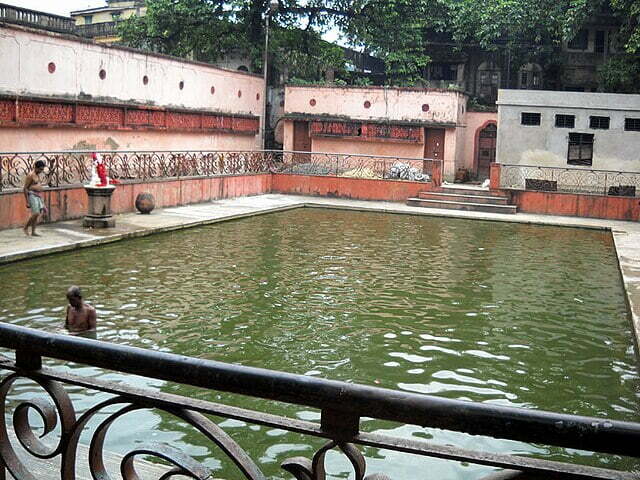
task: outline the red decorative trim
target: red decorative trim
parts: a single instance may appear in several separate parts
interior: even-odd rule
[[[69,123],[73,121],[74,116],[73,105],[69,104],[50,103],[26,101],[18,103],[17,119],[21,121],[41,123]]]
[[[192,129],[197,129],[201,128],[202,124],[201,119],[201,114],[170,112],[166,113],[166,126],[169,128]]]
[[[228,114],[216,114],[200,111],[190,112],[118,105],[90,104],[85,103],[77,104],[66,101],[59,101],[32,99],[25,100],[6,98],[0,98],[0,127],[15,127],[35,125],[95,128],[130,129],[134,128],[172,130],[213,130],[255,135],[259,132],[259,118],[255,116],[236,116]]]
[[[78,105],[76,113],[76,124],[90,124],[111,125],[124,126],[124,108],[83,105]]]
[[[11,122],[15,120],[15,101],[9,100],[0,100],[0,122],[5,121]]]
[[[414,143],[422,142],[422,128],[417,126],[391,125],[376,124],[370,123],[348,122],[322,121],[312,121],[310,127],[310,134],[316,136],[360,137],[367,139],[385,139],[407,141]]]

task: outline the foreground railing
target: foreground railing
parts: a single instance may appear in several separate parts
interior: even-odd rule
[[[627,479],[638,478],[631,473],[524,457],[469,451],[452,446],[365,432],[360,429],[360,418],[365,417],[515,440],[637,457],[640,437],[640,424],[453,400],[199,359],[24,328],[0,323],[0,347],[15,351],[15,360],[0,356],[0,370],[11,372],[0,380],[0,398],[4,411],[0,418],[0,478],[5,478],[2,464],[16,479],[36,479],[35,474],[16,452],[16,442],[5,420],[12,414],[16,439],[32,457],[47,460],[61,458],[60,478],[74,479],[80,435],[91,442],[88,461],[93,478],[108,479],[104,459],[104,442],[114,421],[126,414],[151,408],[166,412],[198,431],[236,465],[242,477],[253,480],[265,478],[254,460],[208,416],[214,415],[326,439],[327,443],[309,458],[295,457],[282,462],[280,466],[299,480],[323,480],[325,455],[330,449],[337,449],[350,460],[356,480],[381,480],[389,477],[378,474],[368,475],[364,457],[356,445],[392,450],[422,456],[474,463],[507,470],[508,478],[576,478]],[[140,388],[123,382],[110,382],[90,374],[83,376],[69,373],[65,367],[42,367],[42,356],[218,391],[228,392],[321,409],[321,423],[308,422]],[[211,472],[196,460],[168,445],[143,444],[126,453],[120,466],[124,479],[136,479],[134,458],[142,455],[153,456],[169,462],[173,468],[162,479],[179,474],[198,479],[211,478]],[[111,398],[98,402],[77,416],[67,389],[79,387],[109,393]],[[34,380],[42,389],[42,395],[11,400],[15,385],[23,378]],[[44,433],[38,436],[30,422],[36,415],[40,417]],[[415,478],[429,478],[427,472],[416,472]],[[52,432],[57,424],[60,431],[58,438]],[[100,423],[92,422],[100,413]]]
[[[565,168],[501,164],[500,169],[500,188],[506,189],[543,191],[635,197],[640,195],[640,173],[586,169],[582,168]]]
[[[110,177],[123,181],[145,181],[157,179],[267,173],[283,173],[313,175],[326,175],[359,178],[428,181],[438,175],[440,162],[436,160],[396,157],[313,152],[267,151],[109,151],[99,152],[104,160]],[[45,181],[51,188],[86,183],[91,179],[92,152],[82,151],[65,152],[0,152],[0,191],[22,188],[24,178],[38,159],[45,162]]]

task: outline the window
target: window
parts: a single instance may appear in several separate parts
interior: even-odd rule
[[[625,130],[628,131],[640,131],[640,118],[625,118]]]
[[[555,118],[555,126],[561,128],[574,128],[575,126],[575,116],[573,115],[564,115],[558,114]]]
[[[585,29],[581,29],[576,35],[567,45],[569,49],[576,50],[587,50],[588,46],[589,35],[589,31]]]
[[[600,30],[596,31],[594,49],[595,53],[604,53],[605,51],[605,31],[601,31]]]
[[[92,23],[92,15],[88,15],[83,17],[84,19],[84,24],[87,25],[88,25]]]
[[[578,165],[591,166],[592,164],[594,134],[576,133],[570,133],[569,136],[567,163],[573,165]]]
[[[590,123],[589,127],[592,129],[609,129],[610,127],[610,117],[594,116],[590,116]]]
[[[121,13],[122,12],[113,12],[112,14],[111,12],[112,20],[113,21],[119,21]]]
[[[540,125],[541,115],[540,113],[521,112],[521,124],[524,125],[528,125],[532,126],[536,125]]]
[[[532,78],[531,87],[535,89],[539,88],[540,86],[540,76],[539,72],[532,72]]]

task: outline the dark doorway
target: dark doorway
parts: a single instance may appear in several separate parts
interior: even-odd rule
[[[489,124],[479,133],[477,149],[477,175],[478,179],[483,180],[489,178],[490,172],[490,164],[495,162],[496,146],[497,128],[496,124]]]
[[[424,158],[443,160],[444,156],[444,150],[445,130],[443,129],[425,128],[425,139]]]
[[[294,151],[307,152],[311,152],[311,139],[309,133],[309,123],[304,121],[295,121],[294,124],[293,147]]]

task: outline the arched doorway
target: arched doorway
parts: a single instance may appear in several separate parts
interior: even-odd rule
[[[477,176],[479,180],[483,180],[489,178],[490,170],[490,164],[495,161],[497,132],[497,125],[494,123],[490,123],[479,132],[476,149],[477,155]]]

